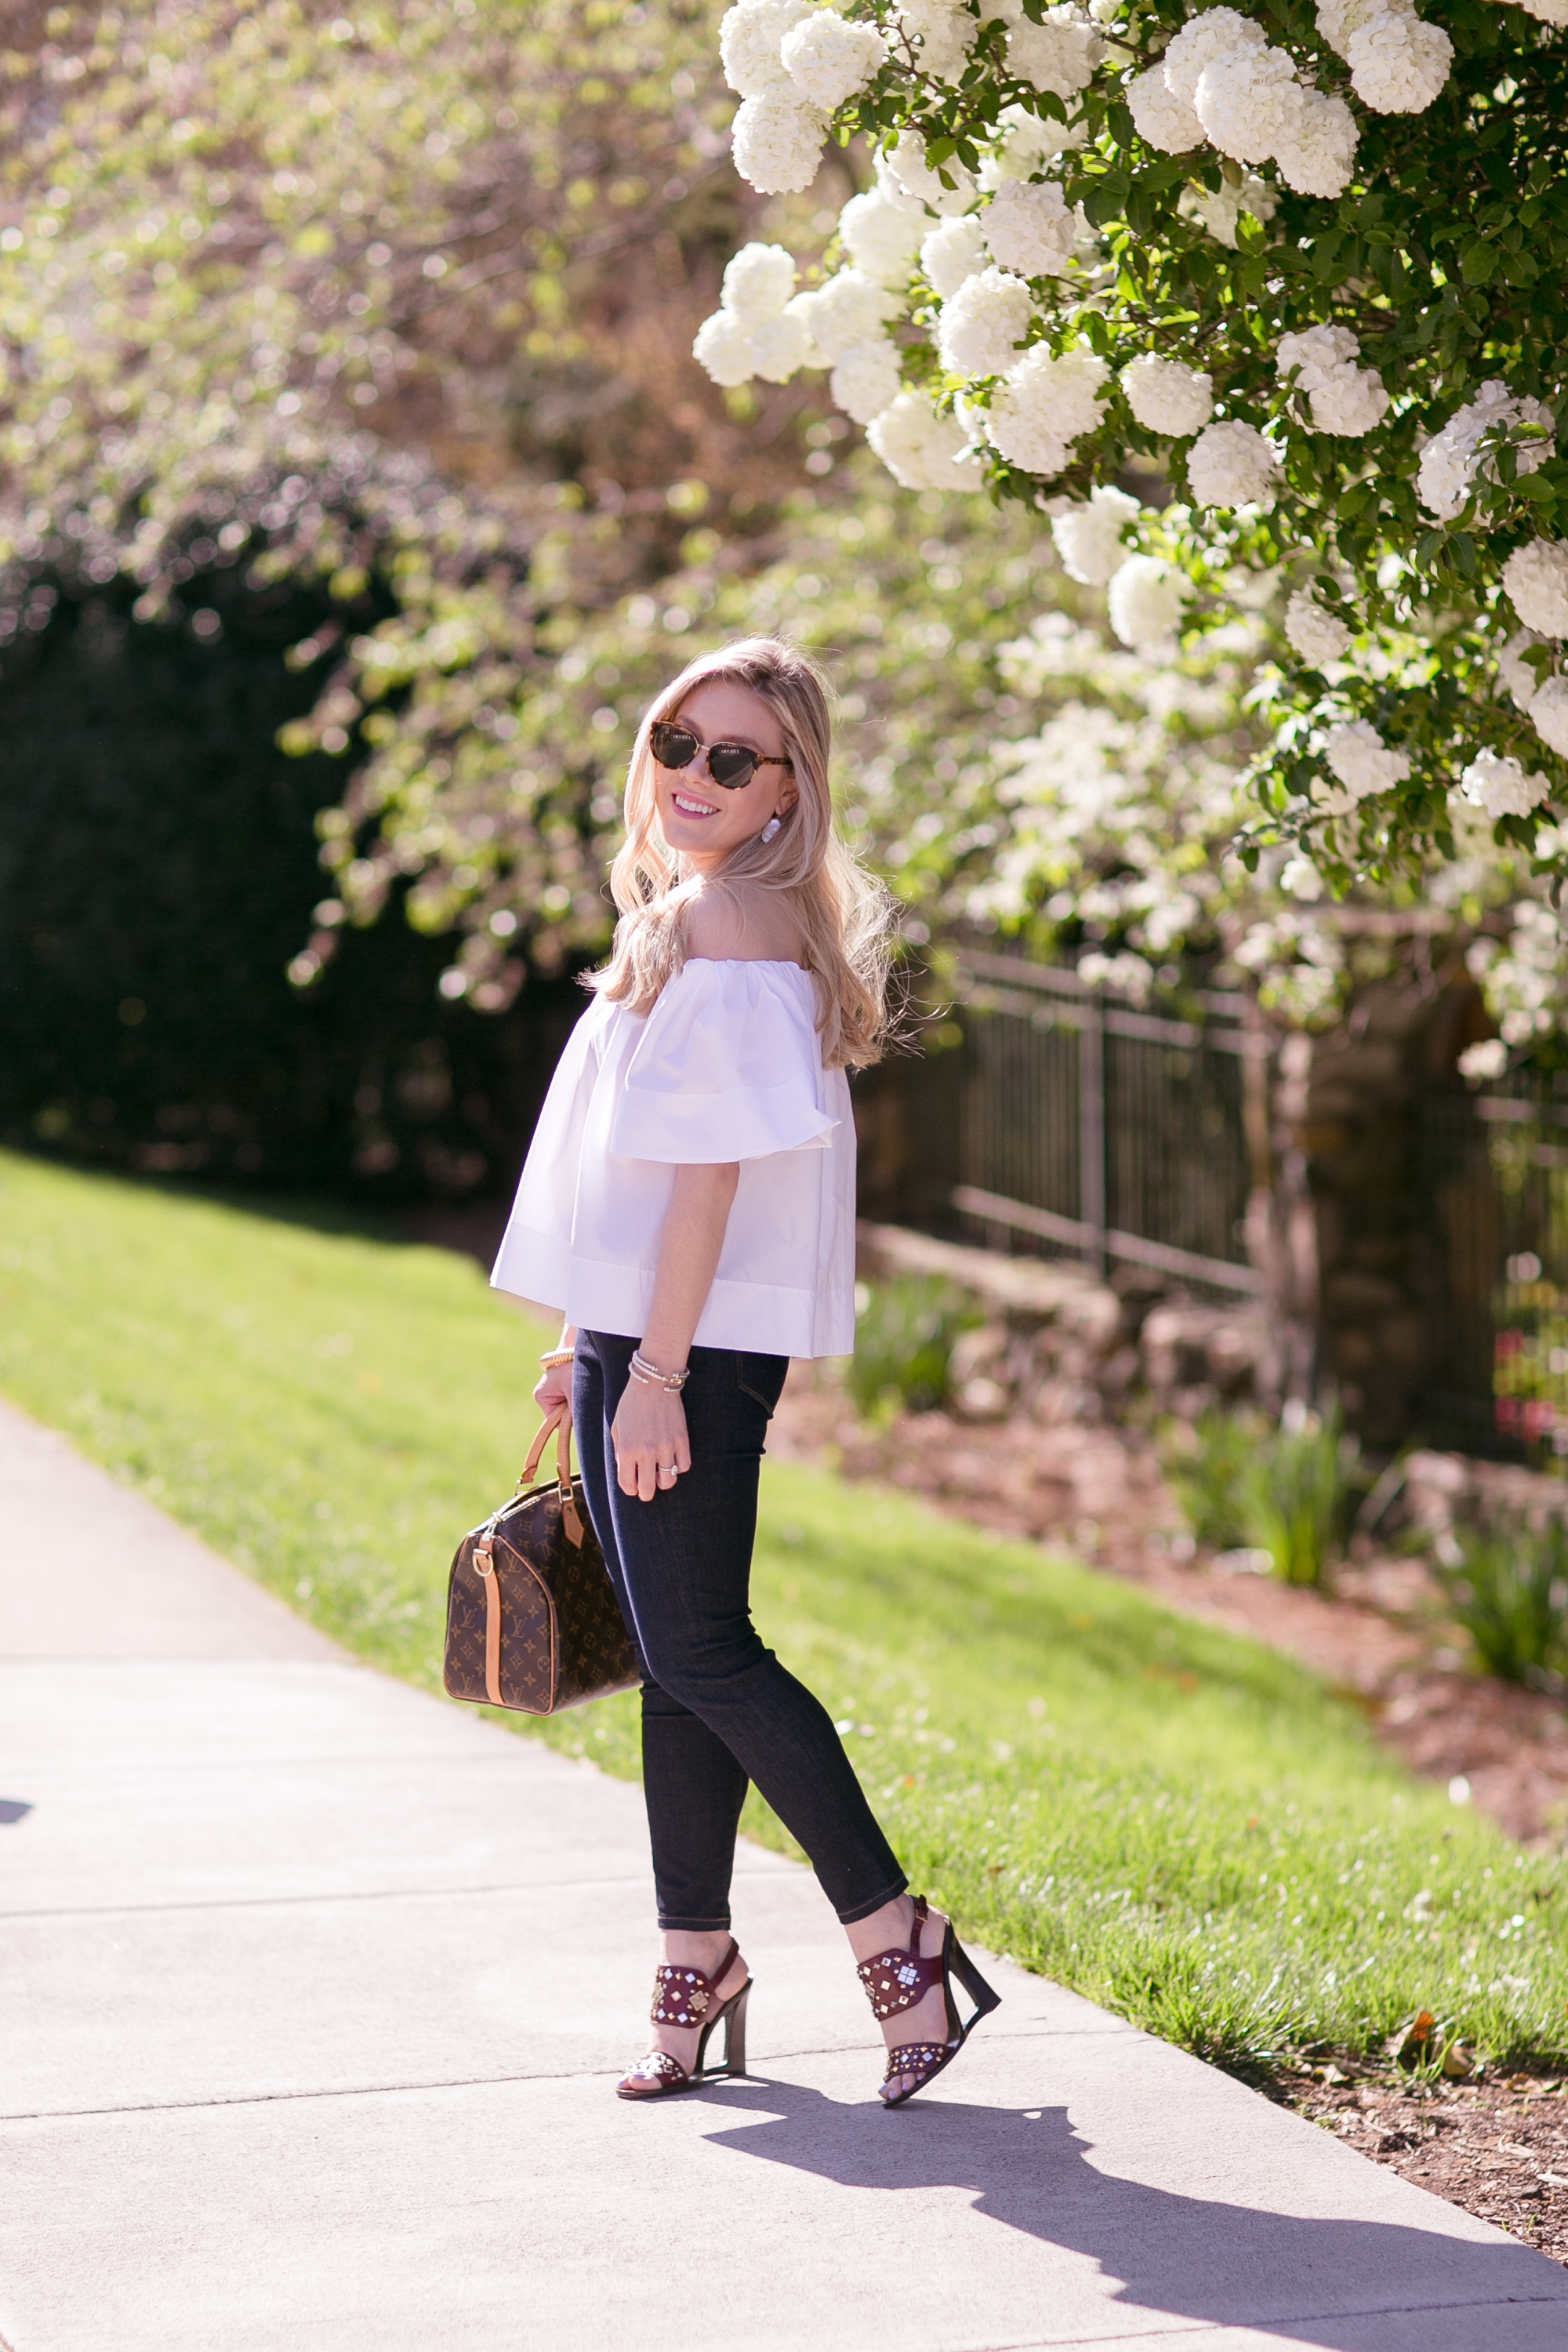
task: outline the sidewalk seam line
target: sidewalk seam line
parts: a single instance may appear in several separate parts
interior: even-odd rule
[[[554,2074],[509,2074],[501,2075],[318,2087],[244,2094],[202,2099],[129,2103],[100,2108],[0,2112],[0,2128],[10,2123],[101,2119],[114,2116],[196,2113],[236,2107],[321,2099],[327,2100],[510,2086],[533,2084],[562,2084],[614,2079],[613,2068],[584,2067]],[[766,2063],[810,2058],[878,2054],[872,2046],[828,2044],[769,2052]],[[749,2074],[743,2080],[768,2089],[768,2078]],[[1006,2038],[1016,2042],[1049,2036],[1049,2029],[1041,2029],[1040,2037],[1020,2034]]]
[[[153,1903],[47,1907],[13,1911],[0,1906],[0,1920],[133,1917],[321,1904],[454,1899],[485,1895],[615,1888],[640,1885],[646,1874],[639,1873],[621,1877],[511,1882],[444,1888],[387,1888],[218,1898],[207,1901],[196,1899]]]

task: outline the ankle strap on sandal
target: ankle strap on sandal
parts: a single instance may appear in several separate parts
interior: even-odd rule
[[[712,1974],[692,1968],[662,1962],[657,1969],[651,2014],[652,2022],[682,2026],[700,2026],[714,2009],[718,1987],[739,1956],[738,1946],[732,1937],[726,1952]]]
[[[879,2021],[912,2007],[931,1990],[945,1981],[942,1955],[925,1957],[920,1951],[921,1934],[927,1916],[927,1901],[923,1896],[916,1898],[909,1949],[893,1948],[859,1963],[857,1970]]]

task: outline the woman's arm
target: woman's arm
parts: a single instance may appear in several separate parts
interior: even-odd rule
[[[639,1349],[661,1372],[684,1370],[692,1339],[711,1286],[739,1179],[739,1163],[678,1166],[659,1249],[652,1299]],[[627,1381],[612,1429],[620,1490],[647,1501],[658,1492],[660,1465],[683,1473],[691,1465],[684,1409],[679,1395],[634,1380]]]

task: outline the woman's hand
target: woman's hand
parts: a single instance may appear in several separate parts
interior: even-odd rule
[[[532,1392],[533,1400],[547,1421],[558,1416],[563,1417],[569,1431],[573,1423],[572,1399],[574,1367],[574,1361],[566,1361],[545,1368]],[[552,1354],[575,1347],[576,1328],[567,1322]]]
[[[569,1426],[571,1422],[574,1365],[569,1362],[544,1370],[532,1392],[533,1400],[546,1419],[563,1412]]]
[[[612,1427],[618,1484],[623,1493],[647,1501],[674,1486],[678,1475],[689,1469],[691,1459],[684,1409],[679,1394],[628,1378]]]

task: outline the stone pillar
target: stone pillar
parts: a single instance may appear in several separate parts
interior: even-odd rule
[[[1479,1124],[1456,1067],[1458,1052],[1489,1029],[1477,988],[1461,968],[1419,984],[1392,981],[1363,989],[1342,1028],[1322,1036],[1289,1038],[1279,1056],[1275,1102],[1275,1182],[1265,1265],[1280,1334],[1286,1393],[1338,1396],[1348,1423],[1373,1448],[1392,1449],[1414,1435],[1449,1436],[1464,1399],[1481,1410],[1491,1381],[1487,1273],[1476,1298],[1476,1267],[1458,1264],[1457,1230],[1475,1231],[1475,1202],[1457,1215],[1457,1195],[1486,1189],[1489,1177]]]

